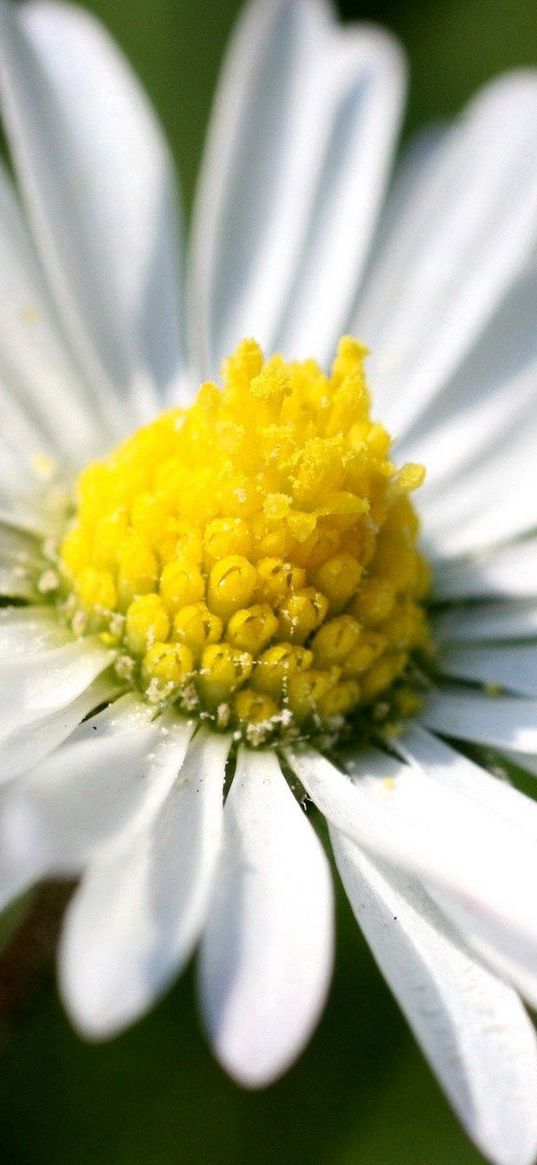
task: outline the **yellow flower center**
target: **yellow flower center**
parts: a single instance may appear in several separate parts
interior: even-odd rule
[[[339,734],[352,718],[379,702],[403,680],[412,653],[427,645],[428,629],[421,602],[428,585],[428,569],[416,546],[418,522],[408,494],[423,482],[423,467],[409,464],[397,470],[390,459],[390,436],[372,419],[364,371],[365,348],[353,339],[342,339],[329,377],[312,361],[287,364],[279,354],[266,361],[254,340],[245,340],[223,366],[223,390],[205,382],[190,409],[172,409],[136,433],[104,461],[87,466],[78,479],[75,515],[60,547],[64,609],[77,633],[98,633],[117,652],[116,669],[156,704],[170,703],[258,745],[285,735]]]

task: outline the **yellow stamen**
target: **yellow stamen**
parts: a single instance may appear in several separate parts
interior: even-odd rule
[[[365,347],[344,337],[328,377],[313,360],[287,364],[279,354],[266,361],[256,341],[246,339],[223,365],[223,389],[204,383],[189,410],[172,409],[135,434],[101,463],[88,466],[78,480],[75,514],[59,550],[64,583],[61,600],[76,632],[96,631],[118,650],[118,668],[154,702],[171,702],[219,727],[230,727],[248,742],[259,744],[279,735],[339,732],[351,716],[378,700],[405,674],[411,653],[428,646],[428,630],[421,602],[428,585],[428,569],[417,548],[418,521],[408,495],[423,481],[423,467],[409,464],[397,470],[390,459],[390,437],[381,424],[372,421],[364,369]],[[400,708],[412,705],[409,690],[398,686]]]

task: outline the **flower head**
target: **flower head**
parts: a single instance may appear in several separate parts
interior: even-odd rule
[[[206,382],[189,409],[172,409],[130,438],[103,462],[86,467],[77,482],[75,512],[56,554],[36,585],[41,588],[49,572],[57,582],[55,600],[59,618],[78,636],[92,634],[116,652],[114,669],[157,707],[171,706],[254,746],[301,737],[335,742],[342,733],[360,731],[351,714],[383,715],[404,689],[393,686],[407,671],[412,652],[427,645],[427,628],[421,603],[429,577],[416,545],[418,523],[408,493],[422,481],[422,467],[407,465],[398,471],[389,459],[390,439],[381,425],[371,422],[361,346],[349,339],[342,341],[330,377],[313,361],[287,364],[278,355],[265,362],[257,343],[245,340],[225,365],[224,390]]]
[[[186,311],[181,308],[172,169],[153,116],[129,69],[97,25],[78,9],[40,2],[0,9],[0,90],[19,188],[0,174],[5,319],[0,325],[0,395],[5,418],[0,438],[1,610],[2,901],[46,875],[81,875],[65,920],[60,953],[60,985],[70,1015],[89,1037],[109,1036],[142,1015],[199,944],[203,1014],[217,1056],[237,1080],[252,1087],[270,1082],[298,1056],[322,1009],[333,959],[332,889],[326,855],[302,806],[307,798],[326,817],[341,879],[377,960],[469,1134],[497,1165],[531,1162],[537,1142],[537,1045],[520,997],[537,1003],[537,929],[532,890],[537,867],[537,807],[487,768],[510,761],[537,772],[537,562],[534,469],[536,369],[533,250],[537,233],[537,81],[531,73],[504,78],[479,95],[460,122],[410,149],[380,210],[402,93],[401,61],[389,37],[370,27],[339,28],[322,2],[262,0],[248,8],[232,44],[212,125],[197,203]],[[470,742],[474,759],[449,742]]]

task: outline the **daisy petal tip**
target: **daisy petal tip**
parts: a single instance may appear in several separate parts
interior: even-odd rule
[[[474,1138],[478,1148],[492,1165],[535,1165],[537,1157],[537,1128],[532,1128],[518,1130],[507,1143],[501,1145],[490,1143],[485,1139]]]
[[[482,91],[482,95],[496,96],[503,99],[509,98],[513,100],[523,98],[536,100],[537,96],[537,70],[529,67],[520,67],[500,74],[487,84]],[[477,101],[481,96],[478,92]]]
[[[340,34],[352,40],[360,41],[369,48],[372,61],[376,61],[377,65],[384,68],[392,74],[392,79],[401,83],[406,83],[408,70],[407,58],[403,45],[387,28],[382,25],[367,21],[354,21],[348,24],[338,26]]]
[[[77,894],[68,909],[64,923],[58,953],[58,989],[64,1007],[74,1028],[83,1039],[95,1043],[104,1042],[118,1035],[138,1019],[143,1011],[148,1009],[152,1003],[147,991],[141,991],[137,977],[133,976],[128,980],[119,973],[114,973],[114,952],[101,948],[96,950],[90,932],[81,933],[77,908]]]
[[[244,749],[239,751],[238,767],[225,809],[225,838],[221,869],[201,949],[199,984],[203,1017],[216,1057],[235,1081],[250,1090],[265,1087],[282,1075],[301,1054],[323,1010],[331,975],[333,959],[333,893],[330,871],[321,844],[291,794],[272,753],[255,755]],[[240,920],[237,916],[237,902],[242,904]]]
[[[217,1025],[205,1014],[205,1020],[213,1053],[225,1071],[237,1085],[250,1091],[258,1091],[271,1086],[284,1076],[295,1064],[305,1049],[318,1022],[324,1006],[330,978],[328,973],[325,989],[315,1014],[302,1023],[290,1042],[287,1022],[283,1017],[281,1023],[253,1024],[253,1008],[247,1023],[230,1015],[229,1020]]]
[[[118,993],[111,982],[105,977],[93,973],[89,962],[84,968],[74,956],[65,940],[60,947],[58,980],[60,996],[64,1007],[73,1027],[84,1040],[94,1043],[106,1042],[118,1035],[138,1019],[140,1014],[140,1009],[124,992]]]
[[[282,1063],[278,1060],[274,1063],[270,1060],[263,1057],[258,1058],[249,1051],[241,1047],[235,1047],[213,1042],[212,1047],[213,1053],[225,1072],[237,1086],[251,1092],[257,1092],[269,1087],[277,1082],[293,1064],[298,1057],[301,1049],[296,1054],[292,1060]]]
[[[83,1006],[69,998],[65,991],[61,991],[60,996],[66,1013],[73,1028],[78,1036],[87,1043],[98,1044],[105,1043],[112,1040],[118,1036],[129,1026],[135,1022],[135,1017],[126,1019],[122,1024],[110,1019],[105,1012],[99,1013],[88,1010]]]
[[[60,996],[62,1003],[71,1025],[79,1037],[86,1042],[95,1044],[107,1042],[119,1034],[121,1027],[108,1022],[106,1016],[102,1016],[89,1011],[77,1001],[70,997],[65,989],[60,989]]]
[[[288,1008],[278,990],[274,1001],[255,998],[249,1000],[228,998],[227,1005],[222,1005],[222,999],[227,993],[223,984],[221,997],[218,996],[218,984],[212,983],[210,989],[205,979],[203,957],[199,984],[203,1018],[213,1052],[222,1067],[237,1085],[252,1091],[262,1090],[278,1081],[297,1061],[306,1047],[321,1017],[329,990],[333,967],[333,927],[329,921],[324,960],[319,960],[315,985],[306,985],[305,991],[310,998],[302,1008],[291,987]]]

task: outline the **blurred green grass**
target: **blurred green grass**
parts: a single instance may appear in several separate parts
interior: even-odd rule
[[[447,1107],[377,971],[340,892],[338,907],[338,962],[328,1008],[308,1051],[284,1080],[262,1094],[243,1093],[227,1080],[208,1053],[197,1019],[192,971],[182,978],[150,1017],[119,1039],[103,1047],[82,1043],[67,1025],[51,982],[45,983],[0,1055],[0,1165],[273,1165],[476,1165],[482,1159],[470,1148]],[[448,0],[426,6],[413,0],[374,0],[362,4],[341,0],[344,14],[385,22],[402,39],[410,59],[411,85],[406,133],[429,120],[451,116],[477,86],[502,69],[537,64],[537,17],[534,0]],[[86,6],[102,18],[135,65],[160,114],[179,166],[186,208],[191,204],[210,99],[223,46],[239,4],[231,0],[94,0]]]

